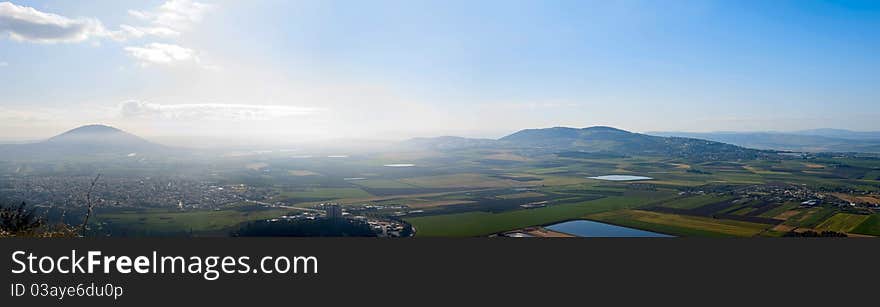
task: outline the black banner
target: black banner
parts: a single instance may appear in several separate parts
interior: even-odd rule
[[[596,303],[617,305],[643,303],[715,305],[719,303],[760,306],[770,303],[842,303],[870,297],[878,287],[876,257],[880,252],[877,240],[847,239],[534,239],[485,238],[463,239],[357,239],[331,238],[158,239],[0,239],[2,256],[3,306],[46,306],[54,304],[100,306],[176,306],[243,305],[259,303],[340,305],[345,304],[387,305],[486,304],[544,305],[567,302],[589,305]],[[112,262],[106,275],[103,262],[91,273],[57,273],[57,269],[69,270],[73,265],[65,258],[52,274],[22,272],[14,274],[29,265],[25,255],[34,255],[35,270],[48,269],[54,258],[87,256],[90,251],[113,257],[142,258],[141,268],[148,273],[120,273]],[[206,278],[202,262],[202,273],[169,273],[155,273],[146,263],[165,256],[201,259],[217,258],[215,269],[220,270],[223,257],[235,258],[234,273],[219,273],[214,281]],[[296,274],[290,266],[284,274],[285,262],[313,257],[307,268],[301,260]],[[267,256],[266,265],[272,273],[263,272],[259,262]],[[240,257],[247,257],[247,271],[239,264]],[[88,256],[79,263],[86,271]]]

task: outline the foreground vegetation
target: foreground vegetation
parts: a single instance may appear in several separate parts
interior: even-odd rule
[[[94,228],[97,233],[114,233],[120,236],[143,236],[147,235],[158,236],[200,234],[207,235],[225,235],[239,225],[243,223],[274,218],[285,214],[291,210],[260,208],[227,208],[220,210],[201,210],[183,211],[171,209],[151,209],[131,211],[125,211],[98,215],[98,222]]]

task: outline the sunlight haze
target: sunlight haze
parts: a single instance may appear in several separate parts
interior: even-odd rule
[[[450,135],[497,138],[525,128],[611,126],[632,131],[788,131],[826,127],[878,131],[878,91],[880,7],[877,2],[771,1],[378,1],[267,1],[121,1],[94,3],[67,1],[24,1],[0,2],[0,140],[44,139],[83,124],[105,123],[145,137],[183,143],[186,138],[280,140],[284,142],[341,139],[399,140],[412,137]]]

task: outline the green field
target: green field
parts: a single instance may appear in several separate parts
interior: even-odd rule
[[[96,221],[122,225],[127,229],[134,232],[152,233],[203,232],[210,232],[226,230],[245,222],[273,218],[286,214],[290,210],[282,209],[273,209],[249,211],[225,210],[216,211],[212,210],[203,210],[182,212],[173,210],[156,209],[104,214],[97,215]]]
[[[869,215],[864,215],[845,213],[837,213],[820,224],[816,228],[817,230],[824,231],[849,232],[869,218]]]
[[[353,184],[367,188],[419,188],[409,184],[402,183],[398,181],[394,180],[382,179],[368,179],[364,180],[357,180],[349,181]]]
[[[672,196],[672,192],[655,192],[635,195],[616,197],[608,197],[596,200],[567,204],[561,204],[537,209],[519,210],[500,213],[474,212],[409,218],[405,220],[411,223],[416,229],[418,237],[465,237],[486,235],[530,226],[543,225],[566,220],[578,218],[589,214],[614,210],[640,207]]]
[[[461,174],[445,175],[418,177],[408,178],[400,180],[403,183],[426,188],[495,188],[519,186],[527,185],[522,182],[512,180],[492,178],[486,175],[473,173],[463,173]]]
[[[823,223],[827,219],[834,215],[837,211],[837,209],[831,208],[818,208],[816,209],[811,209],[806,217],[800,221],[798,225],[801,227],[814,228]]]
[[[368,198],[374,196],[359,188],[311,188],[298,191],[286,191],[281,193],[281,197],[284,198],[321,199],[339,199],[362,198]]]
[[[730,197],[720,197],[716,195],[700,195],[696,196],[681,198],[677,198],[669,201],[662,204],[663,207],[675,208],[680,209],[694,209],[705,205],[722,202],[730,199]]]
[[[867,218],[860,224],[851,230],[851,232],[861,234],[869,235],[880,236],[880,213],[875,213]]]
[[[862,179],[867,180],[880,180],[880,171],[873,171],[866,173],[862,178]]]
[[[716,161],[700,162],[652,157],[582,158],[543,159],[534,157],[511,164],[490,164],[488,170],[479,167],[486,152],[474,152],[472,157],[464,154],[453,171],[415,173],[399,177],[383,177],[349,182],[367,189],[467,188],[483,190],[430,197],[410,197],[403,195],[382,203],[407,205],[426,210],[417,216],[404,218],[417,229],[417,235],[425,237],[438,236],[462,237],[487,235],[530,226],[543,225],[584,216],[617,224],[684,236],[781,236],[782,232],[768,230],[771,225],[730,220],[720,220],[698,214],[688,215],[642,211],[619,211],[649,205],[684,210],[698,210],[702,207],[737,200],[719,209],[715,214],[730,214],[748,217],[765,204],[776,206],[757,217],[772,218],[789,211],[796,211],[781,217],[788,226],[843,231],[868,228],[869,223],[862,227],[845,215],[836,216],[841,211],[835,207],[800,208],[799,202],[792,201],[779,205],[763,200],[748,200],[734,194],[706,191],[705,195],[675,196],[680,191],[697,192],[700,186],[709,185],[741,187],[776,182],[824,187],[855,187],[870,190],[876,181],[862,176],[873,172],[846,168],[840,169],[828,163],[842,163],[819,160],[807,162],[799,160],[765,161]],[[543,208],[518,209],[515,202],[518,197],[538,197],[545,194],[556,200],[594,195],[605,196],[601,199],[562,201]],[[630,174],[651,176],[656,179],[639,182],[612,182],[589,179],[585,177],[606,174]],[[488,199],[512,201],[512,210],[487,209]],[[868,167],[874,164],[845,160],[859,167]],[[328,197],[329,195],[301,194],[296,197]],[[639,185],[662,191],[643,192]],[[518,177],[540,179],[516,181]],[[833,178],[835,174],[849,177],[842,179]],[[527,193],[515,188],[530,188]],[[501,176],[491,174],[502,170]],[[454,207],[443,208],[448,204]]]
[[[880,235],[880,216],[865,204],[880,196],[880,158],[832,158],[828,156],[726,160],[713,157],[628,156],[589,152],[555,152],[554,148],[492,150],[483,148],[404,153],[352,153],[346,158],[327,158],[323,154],[308,158],[291,158],[289,153],[225,158],[194,166],[186,172],[170,164],[147,166],[139,162],[135,167],[142,168],[139,178],[161,178],[157,174],[172,172],[189,173],[182,178],[148,180],[144,183],[120,181],[130,187],[160,187],[167,194],[148,203],[131,201],[125,188],[116,188],[112,194],[100,196],[107,203],[120,202],[95,216],[96,226],[104,225],[112,236],[118,233],[226,233],[241,223],[285,215],[286,210],[254,205],[233,204],[242,199],[315,209],[318,204],[330,202],[343,204],[348,215],[387,221],[403,218],[414,226],[419,237],[465,237],[489,235],[507,231],[583,218],[680,236],[722,237],[780,236],[789,231],[817,230]],[[4,180],[37,174],[39,169],[31,165],[5,167],[14,176],[0,177],[0,188]],[[639,181],[606,181],[586,178],[614,174],[646,175],[655,179]],[[129,168],[110,169],[105,175],[124,177]],[[71,166],[59,167],[57,171],[80,174],[85,171]],[[799,205],[807,199],[823,199],[822,203],[812,207]],[[844,198],[860,203],[855,208],[841,209]],[[775,222],[761,218],[782,219],[785,226],[769,230]],[[417,167],[393,168],[383,164],[412,163]],[[200,210],[176,210],[178,201]],[[219,203],[234,203],[213,211]]]
[[[739,208],[735,210],[730,212],[729,214],[736,215],[740,215],[744,216],[757,209],[753,207],[745,207],[743,208]]]
[[[799,204],[795,202],[788,202],[776,207],[761,214],[760,217],[772,218],[786,211],[791,210],[796,208],[800,205]]]
[[[756,236],[772,226],[768,225],[738,221],[716,219],[712,218],[662,213],[638,210],[621,210],[596,214],[585,216],[589,219],[613,224],[682,236],[721,237],[731,237]]]

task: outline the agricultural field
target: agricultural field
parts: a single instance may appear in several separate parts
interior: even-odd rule
[[[855,233],[867,235],[880,236],[880,214],[875,213],[867,218],[859,225],[852,229],[852,232]]]
[[[290,210],[278,209],[265,209],[261,208],[246,210],[229,208],[222,210],[210,210],[188,211],[184,212],[172,210],[158,209],[108,213],[96,215],[98,227],[110,227],[115,228],[123,226],[128,235],[174,235],[182,233],[193,234],[214,234],[223,235],[228,231],[245,222],[274,218],[285,214]]]
[[[465,174],[443,175],[436,176],[408,178],[400,180],[403,183],[415,186],[429,188],[497,188],[523,186],[530,184],[520,181],[487,176],[482,174]]]
[[[644,193],[640,195],[609,197],[583,202],[562,204],[534,209],[525,209],[499,213],[492,213],[479,211],[445,215],[439,215],[409,218],[404,219],[415,227],[418,236],[431,237],[462,237],[487,235],[499,232],[531,226],[543,225],[566,220],[579,218],[588,214],[628,208],[635,208],[649,204],[653,201],[671,197],[672,193],[664,192]]]
[[[824,231],[849,232],[856,227],[869,218],[869,215],[865,215],[845,213],[837,213],[824,221],[816,227],[817,230]]]
[[[383,189],[397,189],[420,188],[413,185],[403,183],[399,181],[394,180],[378,179],[365,179],[361,180],[352,180],[351,182],[356,185],[366,188]]]
[[[683,209],[695,209],[709,204],[716,203],[724,202],[730,199],[730,197],[723,197],[715,195],[700,195],[698,196],[679,198],[673,199],[663,203],[661,206],[670,208]]]
[[[371,197],[372,195],[361,189],[355,188],[308,188],[303,190],[293,191],[288,191],[282,192],[280,196],[283,198],[302,198],[325,199],[361,198]]]
[[[788,232],[829,231],[851,234],[880,235],[877,203],[880,198],[880,182],[875,178],[880,170],[880,160],[826,157],[803,159],[718,161],[646,156],[627,156],[606,153],[464,149],[447,151],[359,154],[290,155],[285,153],[233,156],[196,167],[189,176],[205,182],[189,185],[203,187],[203,194],[176,193],[149,206],[97,212],[95,225],[126,233],[178,234],[182,233],[199,235],[222,233],[245,222],[276,218],[293,210],[323,211],[322,204],[339,203],[350,216],[358,215],[388,221],[403,221],[413,226],[417,237],[467,237],[497,235],[527,227],[546,226],[570,220],[583,219],[679,236],[716,237],[779,236]],[[591,178],[606,175],[631,175],[651,178],[637,181],[610,181]],[[249,211],[223,205],[246,201],[260,204],[263,208]],[[145,170],[147,175],[170,171],[168,166],[155,170]],[[149,186],[156,191],[170,188],[168,183]],[[32,165],[13,169],[34,172]],[[807,200],[817,200],[814,205],[801,205]],[[179,202],[186,207],[177,209]]]
[[[795,209],[799,207],[799,204],[795,202],[787,202],[760,214],[759,216],[767,218],[777,218],[785,220],[785,216],[783,216],[784,213]]]
[[[322,177],[326,183],[307,188],[285,188],[276,199],[291,205],[308,207],[324,202],[337,202],[350,206],[365,204],[409,208],[383,211],[378,214],[397,214],[415,227],[417,236],[434,237],[484,236],[527,227],[546,225],[572,219],[584,218],[618,225],[683,236],[779,236],[785,231],[803,231],[807,230],[874,233],[869,215],[844,213],[832,204],[810,207],[800,205],[808,196],[793,197],[782,193],[785,188],[772,188],[782,183],[793,193],[804,193],[806,187],[828,190],[848,188],[875,191],[880,186],[873,178],[877,165],[856,159],[831,159],[763,161],[698,161],[653,157],[634,157],[570,152],[558,154],[526,154],[508,151],[472,151],[464,150],[445,155],[435,154],[390,156],[368,159],[347,158],[340,162],[358,171],[341,172],[338,165],[316,164],[311,168],[301,167],[289,175],[297,180]],[[652,180],[632,182],[614,182],[587,178],[608,174],[647,176]],[[838,192],[829,195],[841,200],[874,201],[873,195],[854,195]],[[381,164],[405,161],[417,166],[401,168],[382,168]],[[273,168],[270,160],[263,168]],[[333,173],[345,178],[332,179]]]
[[[818,208],[814,209],[808,210],[806,215],[799,220],[798,226],[803,227],[810,228],[814,228],[818,226],[828,219],[836,214],[837,210],[833,208]]]
[[[528,198],[541,197],[546,195],[544,194],[543,194],[535,192],[524,192],[522,193],[510,194],[506,194],[497,196],[498,198],[505,199],[515,199]]]
[[[771,225],[739,221],[717,219],[704,217],[662,213],[639,210],[620,210],[595,214],[584,216],[588,219],[619,225],[681,236],[695,236],[718,237],[732,236],[745,237],[756,236],[773,226]]]

